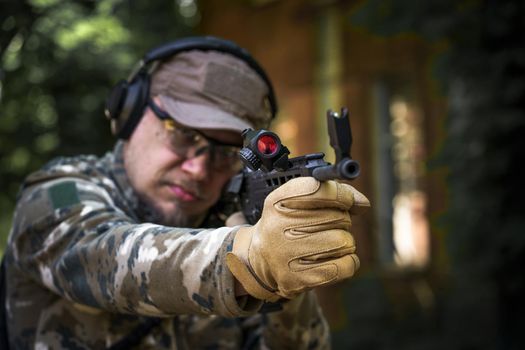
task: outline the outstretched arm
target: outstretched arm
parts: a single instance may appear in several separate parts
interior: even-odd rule
[[[187,313],[216,314],[229,317],[241,316],[253,313],[260,303],[245,305],[245,309],[239,308],[234,293],[234,278],[222,262],[231,246],[236,228],[200,229],[175,228],[151,224],[139,224],[116,207],[105,189],[87,180],[76,177],[64,177],[36,185],[25,190],[19,203],[10,242],[17,268],[48,289],[76,303],[97,309],[150,316],[165,316]]]

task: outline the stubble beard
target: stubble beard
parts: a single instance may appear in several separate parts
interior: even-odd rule
[[[146,207],[151,221],[154,223],[166,226],[186,228],[194,228],[199,226],[203,221],[207,213],[207,212],[196,214],[189,214],[182,208],[178,207],[168,213],[164,210],[154,201],[146,197],[142,197],[141,200]]]

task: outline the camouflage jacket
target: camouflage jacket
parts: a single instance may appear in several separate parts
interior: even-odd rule
[[[121,143],[117,143],[115,150],[101,158],[90,156],[57,159],[27,178],[19,197],[6,253],[7,293],[6,306],[10,346],[15,349],[105,349],[133,335],[137,335],[139,349],[234,349],[244,347],[286,349],[329,348],[329,329],[313,293],[306,293],[295,300],[284,303],[281,311],[260,313],[261,301],[248,297],[234,298],[234,278],[224,264],[224,256],[231,247],[236,228],[177,228],[157,225],[148,221],[148,212],[140,203],[130,187],[123,167]],[[156,319],[153,327],[141,335],[145,323]]]

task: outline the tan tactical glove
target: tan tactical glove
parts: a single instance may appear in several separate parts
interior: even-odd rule
[[[350,213],[355,209],[371,206],[368,199],[351,186],[333,181],[320,182],[311,177],[301,177],[289,181],[274,191],[266,198],[261,219],[253,226],[241,227],[235,237],[232,251],[226,255],[226,263],[232,273],[250,295],[263,300],[276,301],[281,298],[292,298],[305,291],[318,286],[334,283],[352,276],[359,267],[359,260],[355,253],[355,242],[350,232],[351,222]]]

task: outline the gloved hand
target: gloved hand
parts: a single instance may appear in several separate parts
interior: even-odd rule
[[[240,227],[235,237],[232,251],[227,254],[226,261],[228,268],[249,294],[259,299],[275,302],[281,298],[291,299],[303,292],[318,286],[334,283],[352,276],[359,266],[354,239],[350,233],[351,223],[350,211],[370,206],[368,199],[351,186],[333,181],[320,182],[311,177],[300,177],[289,181],[269,194],[265,201],[261,219],[253,226]]]

